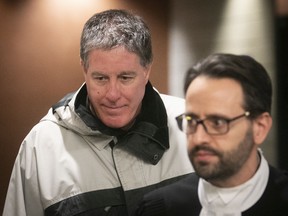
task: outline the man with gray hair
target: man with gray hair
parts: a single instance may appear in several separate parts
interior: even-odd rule
[[[82,32],[80,54],[85,82],[77,91],[66,96],[50,108],[47,115],[31,130],[22,143],[14,165],[4,208],[3,216],[81,215],[132,215],[136,204],[145,193],[176,181],[192,172],[192,167],[188,159],[185,135],[180,132],[174,119],[184,111],[184,100],[174,97],[158,93],[152,86],[149,80],[153,57],[150,32],[144,21],[139,17],[123,10],[108,10],[94,15],[86,23]]]

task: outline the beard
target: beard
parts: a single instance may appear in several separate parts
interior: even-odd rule
[[[200,145],[193,148],[189,153],[189,157],[192,164],[194,168],[196,173],[201,177],[207,181],[214,181],[225,180],[237,173],[249,157],[254,146],[253,139],[253,132],[251,127],[247,132],[244,139],[239,143],[237,147],[229,151],[225,152],[221,152],[217,150],[212,148],[208,145]],[[210,152],[219,158],[218,162],[213,164],[209,162],[203,161],[195,161],[194,159],[198,151],[203,150]]]

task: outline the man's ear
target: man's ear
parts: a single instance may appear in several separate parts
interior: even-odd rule
[[[144,74],[145,73],[144,77],[145,75],[146,84],[149,80],[150,74],[152,66],[152,64],[148,64],[150,65],[146,66]]]
[[[86,74],[87,70],[85,66],[85,64],[83,60],[81,58],[80,60],[80,64],[82,68],[84,75]]]
[[[272,119],[271,115],[267,112],[266,112],[264,113],[263,113],[255,119],[253,121],[253,131],[254,143],[258,145],[262,144],[266,138],[272,126]]]

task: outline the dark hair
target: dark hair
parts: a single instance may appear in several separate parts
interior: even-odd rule
[[[251,113],[251,118],[254,118],[264,112],[269,112],[271,115],[272,93],[272,87],[271,80],[267,72],[263,66],[250,56],[244,55],[238,55],[230,54],[218,53],[210,55],[206,58],[196,64],[188,70],[185,78],[184,89],[185,95],[190,84],[196,77],[201,76],[206,76],[217,79],[225,78],[229,78],[233,79],[238,82],[241,86],[244,94],[244,101],[243,108]]]
[[[152,62],[153,56],[152,51],[152,47],[150,30],[141,17],[132,14],[127,11],[123,10],[119,10],[113,9],[114,10],[109,10],[98,13],[92,16],[85,24],[82,32],[80,44],[80,56],[86,68],[88,67],[88,60],[89,52],[94,49],[98,49],[109,50],[118,47],[123,46],[130,52],[134,53],[138,55],[140,59],[140,64],[144,67],[148,66]]]

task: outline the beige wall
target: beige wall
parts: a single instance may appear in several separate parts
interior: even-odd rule
[[[7,0],[0,2],[0,85],[1,89],[0,94],[1,107],[0,116],[1,149],[0,154],[1,161],[0,166],[0,212],[2,212],[3,204],[12,167],[21,142],[31,128],[47,111],[49,107],[60,99],[64,94],[76,90],[83,81],[82,73],[79,64],[79,39],[83,24],[91,15],[104,9],[121,8],[132,10],[144,17],[151,29],[155,55],[151,78],[152,83],[162,92],[167,92],[167,48],[168,6],[165,0],[150,1],[116,0],[40,0]]]

